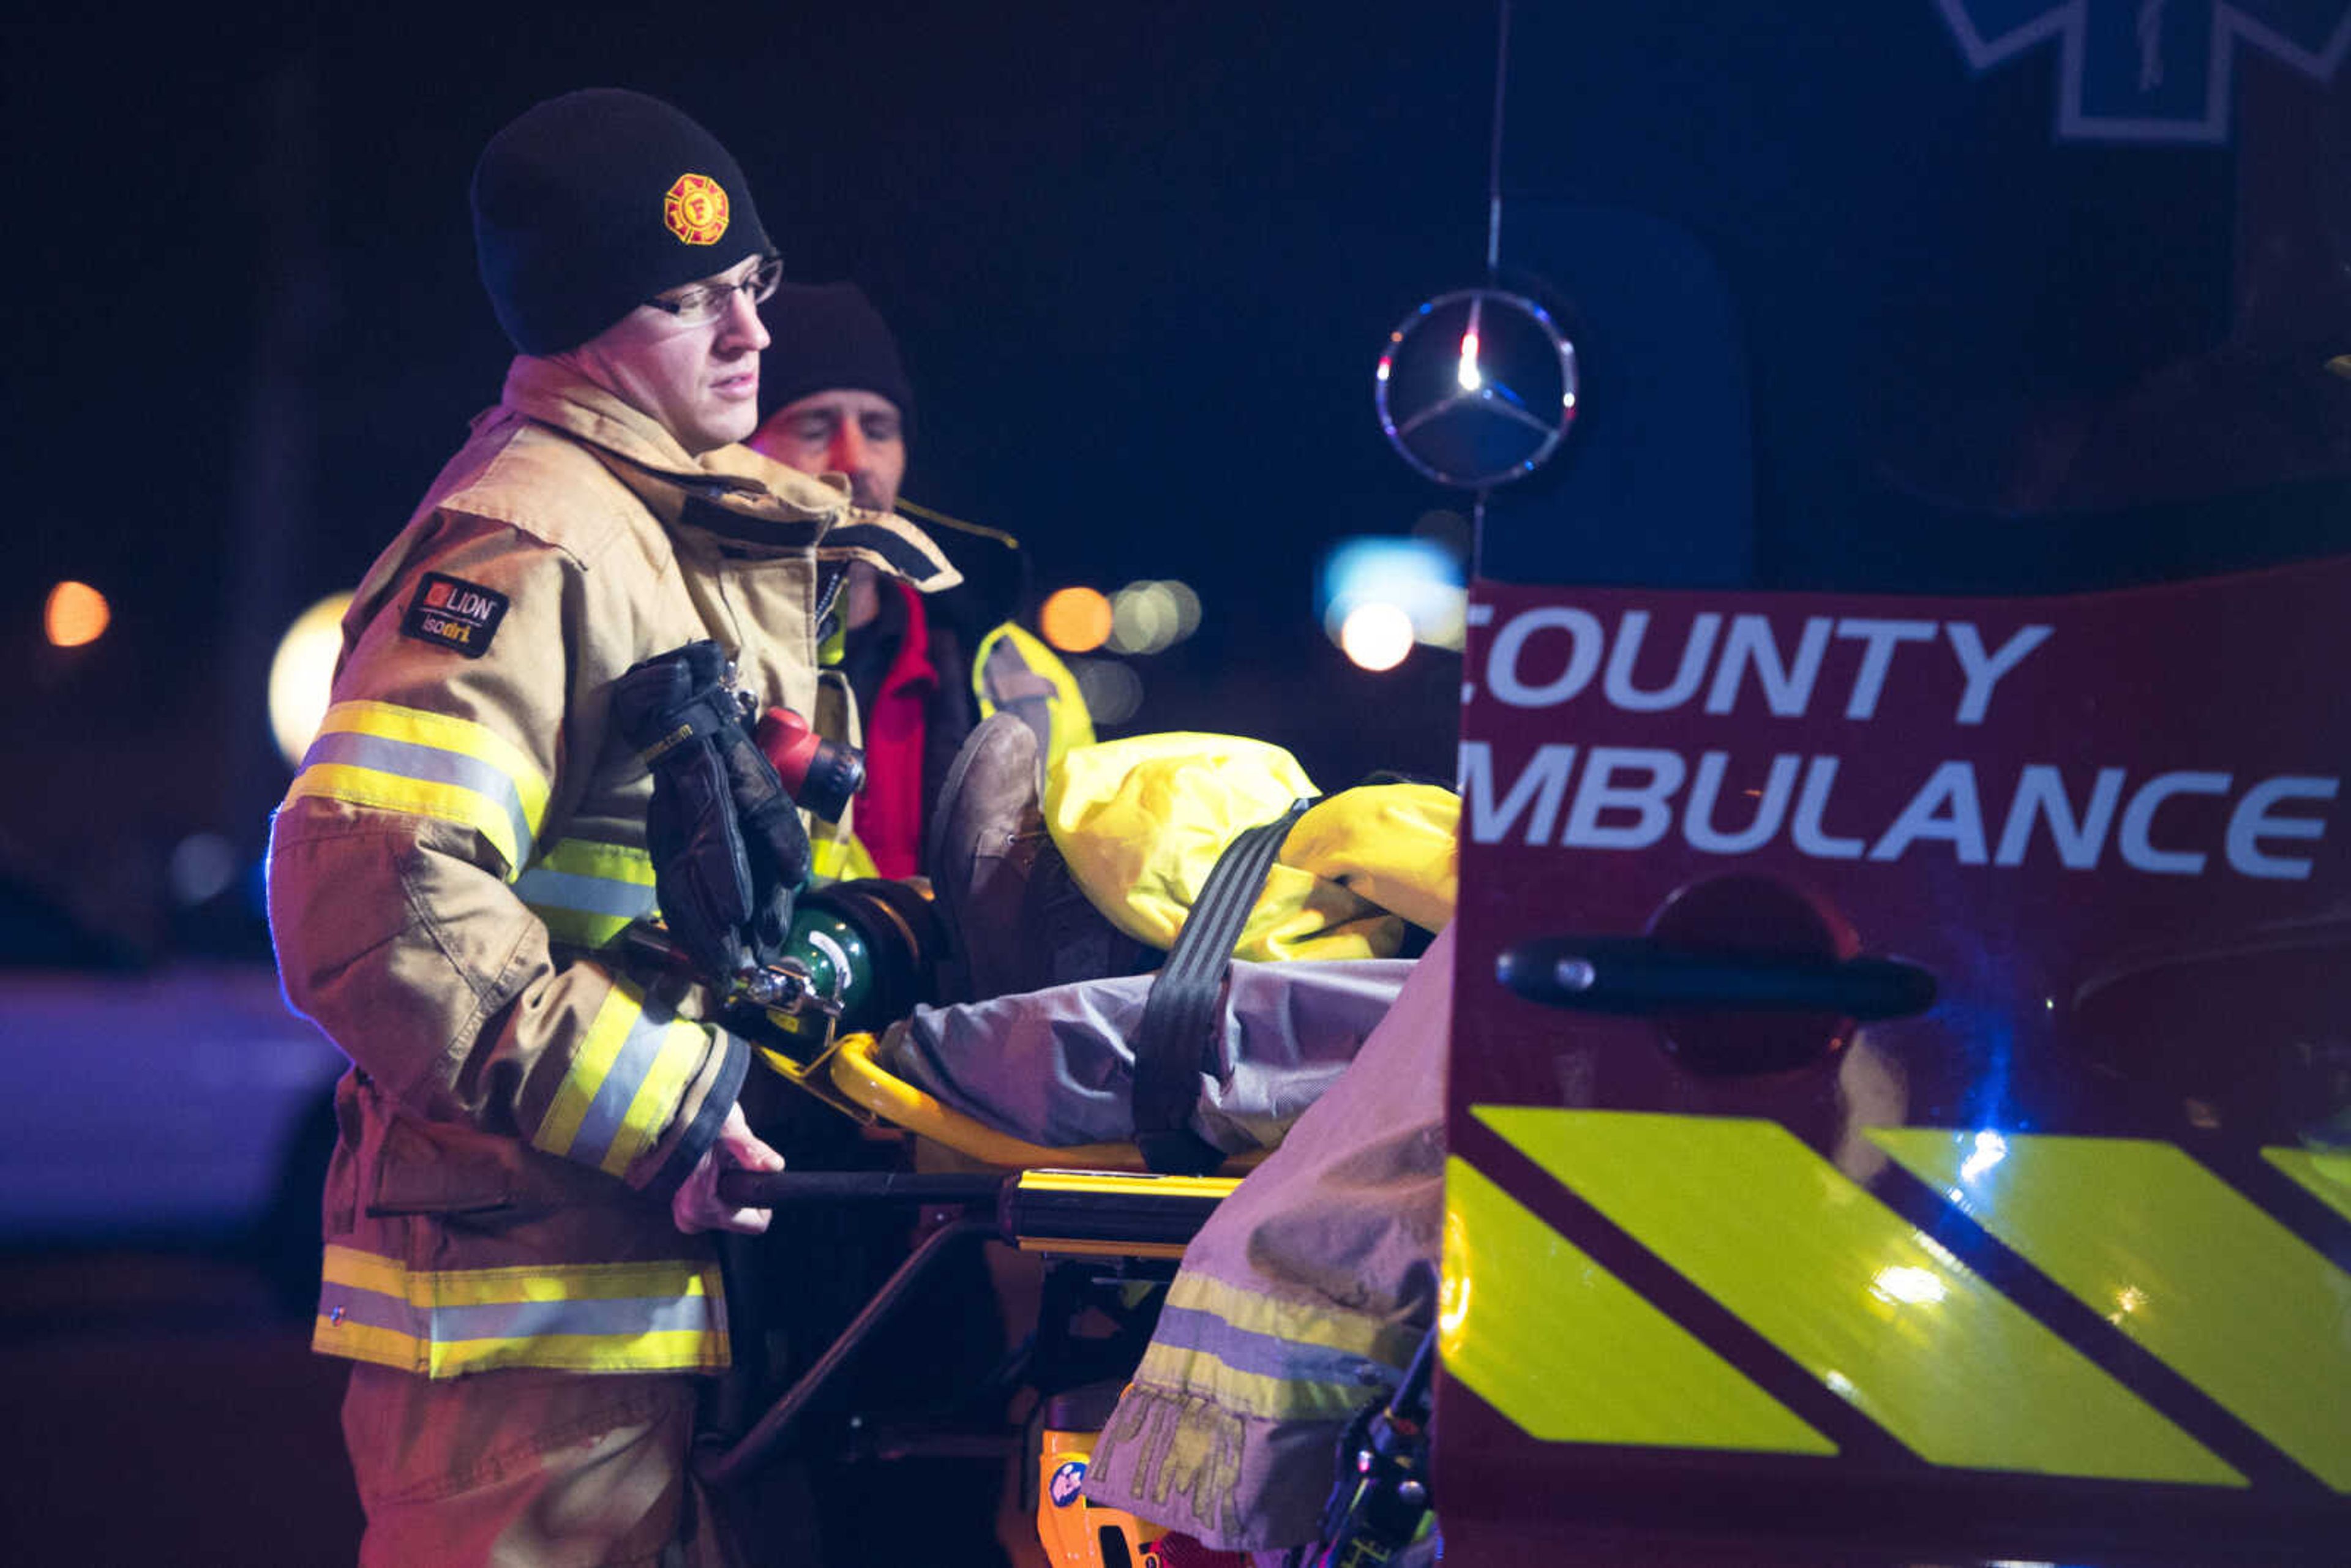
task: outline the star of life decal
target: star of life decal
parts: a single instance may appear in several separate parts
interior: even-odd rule
[[[2060,89],[2055,135],[2061,140],[2221,144],[2229,140],[2236,60],[2241,47],[2263,53],[2322,82],[2331,81],[2351,44],[2351,0],[1935,0],[1973,70],[1980,74],[2048,44],[2057,55]]]

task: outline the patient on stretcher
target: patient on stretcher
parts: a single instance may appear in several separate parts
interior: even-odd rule
[[[1086,1495],[1226,1551],[1280,1551],[1313,1539],[1345,1425],[1397,1381],[1435,1314],[1442,1172],[1442,1071],[1450,970],[1458,797],[1434,785],[1383,782],[1322,798],[1280,748],[1228,737],[1149,737],[1077,750],[1033,789],[1020,736],[983,724],[964,776],[996,787],[941,802],[937,894],[963,971],[946,1005],[917,1008],[873,1048],[874,1064],[994,1132],[1049,1148],[1121,1144],[1137,1136],[1137,1047],[1157,973],[1143,973],[1221,908],[1220,992],[1180,1051],[1195,1080],[1187,1130],[1214,1155],[1265,1158],[1195,1239],[1161,1312],[1158,1331],[1096,1446]],[[1261,823],[1274,851],[1236,915],[1208,883],[1228,845]]]
[[[924,1007],[885,1032],[874,1054],[878,1064],[957,1111],[1014,1138],[1050,1146],[1127,1141],[1134,1136],[1134,1047],[1153,977],[1133,975],[1071,983],[1039,991],[944,1008]],[[1395,999],[1413,963],[1392,958],[1234,964],[1219,1038],[1204,1054],[1200,1092],[1188,1125],[1197,1136],[1228,1156],[1270,1149],[1340,1075]]]

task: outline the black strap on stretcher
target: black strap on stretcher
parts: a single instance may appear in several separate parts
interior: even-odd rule
[[[1227,1155],[1192,1131],[1188,1124],[1200,1096],[1205,1057],[1220,1037],[1226,1003],[1225,983],[1237,943],[1292,825],[1313,800],[1300,798],[1280,818],[1242,831],[1222,851],[1148,992],[1144,1011],[1132,1043],[1135,1060],[1132,1100],[1136,1145],[1150,1170],[1160,1174],[1206,1175],[1222,1166]]]

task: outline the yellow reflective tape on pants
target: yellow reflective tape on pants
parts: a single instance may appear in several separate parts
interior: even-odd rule
[[[2262,1151],[2263,1158],[2346,1218],[2351,1221],[2351,1153],[2315,1153],[2303,1149],[2268,1148]]]
[[[1445,1368],[1533,1437],[1555,1441],[1832,1455],[1836,1447],[1470,1166],[1458,1157],[1447,1160],[1440,1343]]]
[[[1478,1117],[1903,1444],[1935,1465],[2120,1479],[2241,1486],[2244,1479],[1775,1122],[1478,1105]]]
[[[1991,1234],[2336,1490],[2351,1490],[2351,1278],[2283,1225],[2175,1145],[2147,1140],[2011,1134],[1991,1145],[1973,1132],[1907,1129],[1872,1131],[1871,1141],[1950,1199]]]

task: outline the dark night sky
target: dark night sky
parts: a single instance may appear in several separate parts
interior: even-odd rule
[[[0,711],[47,733],[38,772],[11,784],[6,831],[16,859],[55,882],[60,834],[135,835],[143,850],[202,826],[251,841],[285,778],[241,693],[295,609],[354,581],[497,386],[507,356],[474,273],[464,188],[481,142],[532,100],[582,85],[628,85],[671,98],[730,144],[795,277],[859,279],[897,327],[919,393],[921,430],[907,495],[1024,538],[1043,585],[1184,577],[1207,601],[1202,633],[1144,669],[1147,706],[1128,727],[1231,729],[1289,744],[1327,788],[1378,765],[1448,769],[1457,673],[1428,652],[1386,678],[1353,673],[1310,624],[1313,559],[1343,534],[1399,532],[1449,496],[1416,476],[1379,442],[1370,374],[1387,328],[1423,297],[1474,277],[1481,258],[1494,17],[1432,5],[1256,8],[1057,5],[480,7],[458,27],[402,7],[173,14],[131,30],[44,19],[14,23],[5,59],[11,188],[20,193],[8,308],[17,559],[0,598],[0,653],[34,672]],[[99,584],[119,610],[117,634],[65,657],[37,643],[40,596],[66,576]]]
[[[899,329],[922,405],[910,497],[1022,536],[1046,584],[1183,577],[1207,602],[1201,634],[1144,668],[1147,704],[1128,727],[1237,730],[1289,745],[1326,789],[1382,765],[1449,772],[1458,662],[1426,650],[1384,677],[1351,670],[1311,623],[1313,563],[1340,537],[1396,533],[1460,497],[1415,476],[1378,437],[1370,374],[1388,329],[1422,298],[1481,279],[1497,6],[1419,0],[1311,0],[1277,6],[1067,4],[182,10],[131,29],[40,16],[15,21],[0,60],[9,126],[8,452],[16,551],[0,597],[1,716],[21,757],[0,799],[0,852],[104,911],[134,905],[158,848],[199,827],[253,842],[285,779],[249,700],[276,631],[305,602],[353,582],[497,385],[507,355],[475,278],[464,189],[481,142],[529,102],[581,85],[630,85],[678,101],[736,151],[793,277],[859,279]],[[1667,0],[1624,9],[1521,0],[1514,16],[1504,256],[1582,314],[1588,410],[1561,462],[1496,500],[1494,536],[1552,550],[1537,570],[1559,578],[2025,590],[2159,576],[2340,547],[2351,387],[2319,367],[2351,346],[2350,91],[2246,50],[2226,138],[2199,145],[2062,144],[2053,134],[2055,49],[1971,73],[1933,0],[1797,20],[1729,0]],[[120,633],[62,657],[38,643],[39,599],[58,577],[87,578],[116,599]],[[1643,267],[1625,238],[1652,218],[1680,225],[1724,279],[1723,327],[1711,339],[1681,275]],[[1548,197],[1636,222],[1541,217]],[[1719,415],[1753,452],[1699,434]]]

